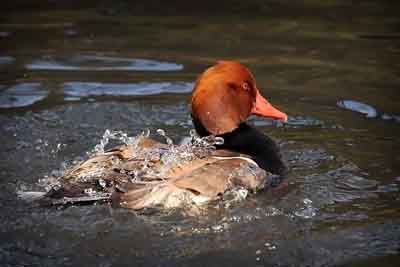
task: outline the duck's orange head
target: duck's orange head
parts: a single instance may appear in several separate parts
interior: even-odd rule
[[[192,97],[192,114],[193,118],[200,121],[210,134],[218,135],[233,131],[252,114],[268,118],[287,121],[287,115],[272,106],[260,93],[259,89],[257,88],[255,79],[250,70],[240,63],[233,61],[222,61],[217,64],[207,69],[198,79],[195,86]]]

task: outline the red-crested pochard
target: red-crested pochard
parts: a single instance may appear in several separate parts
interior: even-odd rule
[[[145,136],[139,136],[134,143],[118,147],[103,153],[98,153],[86,161],[72,168],[61,177],[56,177],[59,186],[52,189],[43,196],[42,201],[55,205],[60,204],[110,201],[121,206],[137,210],[156,207],[168,208],[200,205],[219,198],[232,189],[241,187],[252,193],[263,187],[269,182],[271,174],[284,175],[287,169],[277,146],[273,140],[246,123],[247,118],[252,114],[268,118],[286,121],[287,115],[275,108],[262,96],[250,71],[240,63],[232,61],[222,61],[207,69],[198,79],[192,94],[191,113],[194,126],[199,137],[186,147],[160,143]],[[215,149],[205,149],[200,145],[206,138],[218,140],[214,144]],[[168,160],[176,153],[175,161]],[[197,146],[201,153],[196,152]]]

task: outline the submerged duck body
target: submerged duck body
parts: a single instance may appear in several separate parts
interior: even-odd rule
[[[275,108],[259,93],[254,77],[248,69],[240,63],[231,61],[223,61],[207,69],[197,80],[192,97],[191,115],[198,137],[192,137],[190,144],[182,145],[165,144],[153,140],[143,135],[136,137],[133,142],[95,155],[86,161],[71,168],[61,177],[55,177],[58,185],[47,192],[41,201],[54,205],[100,201],[110,201],[116,205],[136,210],[147,208],[169,208],[189,206],[199,206],[222,197],[233,189],[239,187],[251,192],[255,192],[265,187],[272,175],[284,175],[287,170],[279,152],[279,148],[272,139],[245,123],[250,114],[286,121],[288,116]]]

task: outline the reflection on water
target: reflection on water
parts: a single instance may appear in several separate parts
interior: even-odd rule
[[[361,102],[350,100],[342,100],[337,102],[337,105],[342,108],[357,112],[363,114],[368,118],[375,118],[379,115],[381,119],[388,121],[400,122],[400,116],[391,114],[383,113],[379,114],[378,111],[373,107],[367,104]]]
[[[5,38],[10,36],[12,34],[10,32],[2,31],[0,31],[0,38]]]
[[[43,56],[44,59],[36,60],[32,63],[26,65],[27,70],[41,70],[74,71],[147,71],[179,71],[183,69],[183,65],[174,63],[157,61],[156,60],[123,58],[88,55],[78,55],[73,57],[61,58],[50,56]]]
[[[106,83],[84,82],[68,82],[63,84],[64,92],[65,95],[71,97],[78,97],[101,96],[129,96],[152,95],[167,93],[189,93],[192,91],[194,84],[192,83],[180,82],[166,82],[154,83],[144,82],[133,84],[124,84]]]
[[[13,63],[15,59],[13,57],[9,56],[0,56],[0,65],[4,65]]]
[[[396,1],[365,1],[358,3],[338,1],[254,1],[227,6],[219,2],[204,14],[217,12],[216,17],[200,15],[193,17],[143,16],[137,3],[115,1],[109,8],[105,3],[96,8],[77,6],[24,9],[15,8],[3,15],[0,25],[0,113],[0,133],[2,144],[0,152],[0,265],[56,266],[60,265],[111,266],[160,266],[232,266],[352,266],[397,265],[399,257],[400,224],[399,220],[400,142],[399,105],[399,69],[398,5]],[[202,216],[191,217],[177,209],[162,214],[149,209],[141,214],[106,206],[74,206],[64,209],[31,206],[17,199],[16,190],[38,191],[38,179],[57,173],[80,160],[97,144],[106,129],[122,131],[134,136],[148,128],[154,133],[161,128],[176,145],[193,128],[189,111],[190,91],[198,74],[219,59],[238,59],[252,69],[263,94],[290,117],[287,125],[251,117],[256,127],[277,140],[291,168],[288,179],[280,186],[226,207],[215,202]],[[171,9],[149,0],[151,8],[163,14]],[[346,99],[345,110],[336,104]],[[220,6],[230,15],[217,13]],[[362,114],[376,114],[376,118],[367,118]]]
[[[74,82],[54,83],[25,82],[8,87],[0,84],[0,109],[27,107],[36,103],[49,97],[49,92],[53,92],[53,96],[59,94],[58,88],[60,88],[64,97],[64,101],[77,101],[87,97],[89,101],[95,100],[88,97],[93,97],[106,96],[110,97],[137,96],[146,96],[164,94],[186,94],[191,92],[194,86],[194,82],[171,82],[167,81],[159,82],[150,82],[144,81],[132,83],[118,83],[96,82],[82,82],[72,81]],[[140,70],[146,70],[165,71],[172,70],[166,65],[175,63],[165,63],[148,60],[142,60],[150,65],[140,67]],[[0,65],[3,58],[4,64],[10,63],[15,60],[11,57],[0,57]],[[50,68],[46,70],[81,70],[81,67],[69,69],[69,66],[65,69]],[[91,70],[98,70],[104,67],[96,67],[95,64]],[[52,99],[46,99],[51,103]]]
[[[338,102],[337,103],[337,104],[339,107],[347,109],[364,114],[369,118],[375,118],[377,115],[377,111],[371,106],[357,101],[347,100],[343,100]]]
[[[48,91],[42,88],[40,83],[21,83],[14,86],[7,88],[0,92],[0,108],[12,108],[25,107],[33,104],[44,99],[48,95]]]

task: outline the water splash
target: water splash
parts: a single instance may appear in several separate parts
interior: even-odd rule
[[[115,141],[120,145],[130,146],[132,152],[130,160],[136,160],[141,162],[141,168],[137,170],[133,170],[128,173],[132,178],[130,179],[134,182],[140,181],[142,177],[153,177],[153,179],[158,179],[163,180],[173,168],[184,164],[190,161],[208,156],[215,149],[215,145],[223,144],[223,138],[214,136],[200,137],[196,134],[194,130],[189,131],[190,137],[189,141],[181,144],[174,144],[173,140],[169,137],[163,129],[157,129],[156,133],[164,138],[166,146],[144,147],[138,145],[144,139],[149,137],[151,133],[149,129],[144,130],[141,134],[133,137],[122,131],[113,131],[106,129],[100,141],[91,151],[87,152],[88,157],[105,155],[108,153],[107,148],[111,141]],[[107,169],[99,163],[92,171],[85,172],[78,177],[86,181],[89,178],[101,175]],[[107,161],[107,168],[110,168],[109,164],[117,166],[122,161],[116,157]],[[162,165],[156,168],[153,162],[160,161]],[[78,161],[77,164],[84,162]],[[67,169],[63,168],[64,173]]]
[[[164,130],[158,128],[157,133],[165,138],[168,148],[161,156],[162,166],[158,175],[162,176],[169,172],[172,169],[178,166],[198,158],[203,158],[210,154],[214,150],[216,145],[223,144],[224,141],[222,137],[209,136],[203,137],[199,137],[194,129],[189,132],[190,137],[189,141],[178,145],[174,145],[172,139],[167,136]]]
[[[136,137],[129,137],[126,132],[120,131],[111,131],[108,129],[106,129],[99,144],[96,145],[92,151],[92,153],[97,154],[104,153],[105,151],[105,147],[109,144],[110,140],[114,140],[119,141],[126,145],[130,145],[137,146],[137,144],[141,136],[146,136],[146,134],[148,138],[149,132],[147,131],[142,133],[140,136]]]
[[[171,138],[168,137],[163,129],[157,129],[158,130],[156,132],[160,135],[165,138],[167,145],[172,146],[173,146],[173,142]]]

